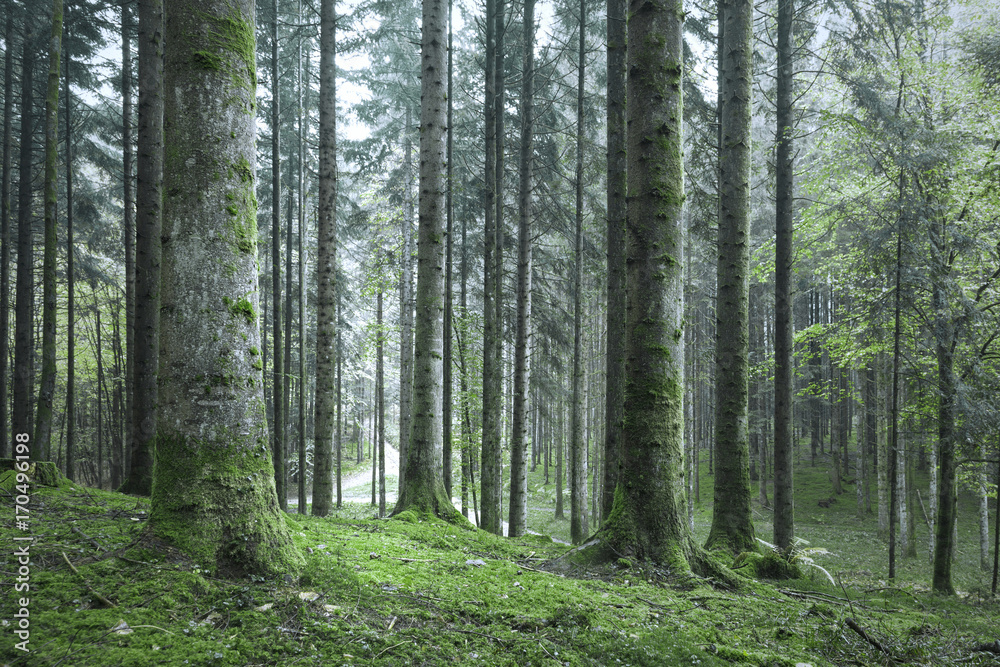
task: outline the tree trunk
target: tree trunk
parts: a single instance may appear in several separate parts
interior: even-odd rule
[[[501,222],[497,217],[501,199],[498,183],[498,121],[496,100],[498,96],[497,55],[497,6],[501,0],[486,0],[485,35],[486,44],[485,109],[485,186],[484,271],[484,307],[482,415],[482,451],[480,476],[481,492],[481,528],[496,534],[502,534],[501,512],[501,372],[499,366],[499,353],[502,324],[497,317],[499,310],[496,303],[501,276],[497,273],[497,256],[500,250],[497,244],[497,228]]]
[[[987,457],[986,441],[984,437],[979,446],[979,456],[982,461],[977,472],[979,529],[980,537],[980,566],[983,571],[989,571],[989,511],[988,474],[986,465]],[[1000,478],[997,483],[1000,484]]]
[[[44,223],[44,241],[42,274],[43,294],[41,373],[34,428],[33,446],[35,454],[46,460],[50,458],[50,443],[56,370],[56,256],[58,241],[56,212],[57,200],[58,126],[58,99],[63,9],[63,0],[54,0],[52,30],[49,42],[49,67],[45,108]]]
[[[385,339],[383,313],[384,290],[380,283],[378,290],[377,298],[376,331],[376,376],[375,399],[377,422],[376,437],[377,451],[378,487],[378,518],[383,518],[386,513],[385,458],[385,397],[384,386],[385,382],[384,363],[384,343]],[[372,455],[373,468],[376,464],[376,456]]]
[[[255,178],[255,132],[256,88],[254,4],[248,0],[177,0],[167,15],[165,42],[174,46],[165,52],[165,106],[164,206],[161,341],[161,375],[156,465],[149,529],[153,535],[178,547],[213,572],[224,575],[294,576],[304,562],[291,540],[279,509],[269,453],[261,369],[253,352],[260,342],[256,281],[257,249]],[[205,152],[206,137],[214,138],[211,151]]]
[[[63,417],[66,435],[66,477],[73,482],[76,478],[74,472],[76,435],[75,422],[76,415],[75,374],[75,289],[74,261],[75,257],[73,218],[73,162],[72,155],[71,92],[69,74],[69,56],[67,48],[64,53],[65,67],[64,73],[66,136],[66,175],[67,227],[66,266],[67,292],[67,364],[66,407]],[[6,355],[6,343],[0,347],[0,354]],[[2,293],[6,299],[6,284]],[[7,378],[4,371],[0,376]],[[1,383],[6,387],[6,379]],[[7,418],[4,413],[0,418]],[[4,260],[6,273],[6,257]],[[5,403],[5,397],[1,400]]]
[[[298,312],[298,370],[297,414],[298,418],[297,439],[298,461],[297,484],[297,513],[305,515],[307,507],[307,463],[305,447],[306,436],[305,429],[306,416],[305,399],[308,385],[305,374],[306,339],[305,332],[306,309],[305,292],[305,272],[306,256],[304,242],[306,231],[304,171],[305,167],[305,153],[302,80],[303,76],[301,64],[301,39],[299,43],[298,92],[298,194],[298,239],[298,288],[297,292]],[[305,74],[308,78],[310,60],[308,51],[305,66]],[[301,3],[298,19],[301,23]]]
[[[400,298],[400,359],[399,402],[399,490],[402,491],[403,473],[407,464],[412,423],[414,374],[413,347],[413,283],[412,260],[413,253],[412,228],[413,215],[412,170],[412,127],[410,107],[407,103],[405,130],[405,156],[404,160],[406,185],[405,211],[401,221],[403,242],[401,263]]]
[[[775,317],[774,344],[775,348],[774,463],[774,544],[784,551],[794,543],[793,449],[793,332],[791,283],[793,268],[793,212],[794,178],[793,135],[794,112],[792,95],[794,82],[792,28],[794,16],[794,0],[779,0],[777,31],[777,85],[776,98],[777,144],[776,148]]]
[[[693,547],[687,527],[683,480],[683,231],[681,221],[683,178],[681,150],[682,4],[677,0],[639,3],[631,3],[628,27],[628,100],[627,185],[629,194],[628,241],[626,375],[621,477],[615,491],[611,514],[603,529],[610,550],[623,555],[657,562],[687,571]]]
[[[452,332],[453,309],[452,294],[453,218],[453,78],[454,67],[453,58],[453,29],[452,18],[454,1],[449,0],[448,6],[447,93],[446,143],[445,204],[445,245],[444,289],[443,352],[443,387],[442,406],[443,446],[443,479],[447,498],[452,499],[452,446],[453,404],[452,389],[453,385],[452,372],[453,365]]]
[[[133,352],[134,390],[131,419],[133,426],[129,475],[125,485],[126,492],[144,495],[151,494],[154,443],[157,431],[157,421],[160,303],[163,157],[163,58],[164,12],[162,0],[140,0],[138,9],[139,17],[138,165],[136,226],[135,315],[135,336]]]
[[[465,523],[445,492],[442,474],[442,380],[443,325],[444,198],[445,136],[447,120],[446,107],[446,9],[442,0],[423,0],[422,12],[419,207],[419,219],[413,377],[413,414],[406,468],[400,473],[403,480],[393,516],[409,510],[424,515],[432,514],[451,522]]]
[[[132,68],[132,24],[130,2],[122,2],[122,80],[121,84],[122,96],[123,188],[123,228],[125,263],[126,337],[125,343],[127,404],[126,419],[126,446],[130,449],[127,461],[131,459],[135,427],[131,406],[134,400],[135,359],[134,344],[136,333],[136,228],[137,218],[136,193],[134,188],[133,115],[132,89],[133,85]],[[150,491],[148,482],[151,471],[146,471],[146,486],[141,494],[148,496]],[[139,86],[144,85],[140,73]],[[127,480],[132,475],[129,470]]]
[[[13,57],[14,48],[13,11],[8,11],[5,29],[4,88],[2,182],[0,186],[0,275],[0,378],[4,378],[0,383],[0,458],[14,453],[8,449],[10,440],[8,417],[8,381],[9,367],[8,363],[9,345],[10,292],[11,198],[12,148],[12,114],[14,92]]]
[[[33,393],[32,359],[34,344],[34,271],[32,214],[33,77],[35,50],[33,25],[34,17],[29,13],[25,20],[22,63],[20,152],[17,261],[16,287],[14,383],[12,388],[13,400],[12,431],[15,435],[32,433],[32,421],[31,405]],[[36,443],[29,448],[32,459],[39,458],[41,453]]]
[[[936,285],[933,292],[934,312],[939,314],[936,326],[936,349],[939,393],[938,426],[939,467],[938,486],[938,500],[932,588],[936,593],[955,595],[951,572],[954,548],[953,529],[956,518],[957,488],[957,468],[955,435],[957,382],[954,371],[954,358],[955,336],[954,327],[947,313],[943,286]]]
[[[753,551],[757,548],[752,520],[749,468],[748,411],[749,344],[748,337],[750,175],[750,124],[752,92],[752,3],[748,0],[719,0],[723,48],[719,55],[721,79],[720,202],[716,353],[716,468],[712,525],[706,544],[709,548],[722,546],[734,552]]]
[[[103,419],[102,398],[103,388],[105,384],[103,366],[102,332],[101,327],[101,311],[97,303],[97,291],[93,292],[94,300],[94,308],[96,321],[95,326],[96,338],[95,355],[97,359],[97,389],[96,393],[97,407],[97,488],[103,489],[103,466],[104,462],[103,441]]]
[[[583,364],[582,334],[583,284],[583,147],[585,52],[585,0],[581,0],[580,5],[577,93],[576,172],[575,242],[573,291],[574,301],[574,332],[571,422],[571,538],[574,544],[580,544],[587,534],[585,447],[583,428],[584,407],[583,390],[584,373]]]
[[[338,334],[337,320],[336,247],[337,240],[336,217],[336,199],[338,180],[336,156],[336,0],[323,0],[321,7],[320,118],[319,176],[317,282],[316,384],[315,397],[313,515],[327,516],[332,500],[331,448],[333,437],[334,403],[337,410],[337,422],[339,427],[339,353],[335,347]],[[337,508],[341,506],[340,450],[338,437],[337,456]]]
[[[278,56],[278,1],[272,0],[271,48],[271,121],[272,221],[272,280],[273,312],[272,316],[274,349],[273,358],[273,430],[271,434],[271,442],[274,470],[274,477],[281,510],[287,510],[284,481],[285,429],[285,385],[284,356],[282,334],[282,293],[280,239],[280,201],[281,197],[280,160],[280,106]]]
[[[511,484],[508,525],[508,536],[522,536],[527,530],[527,439],[528,434],[527,409],[530,375],[532,260],[531,236],[532,176],[534,145],[534,119],[533,96],[535,24],[534,19],[534,0],[526,0],[524,7],[524,42],[521,105],[521,124],[517,292],[517,314],[514,353],[514,395],[511,449]]]

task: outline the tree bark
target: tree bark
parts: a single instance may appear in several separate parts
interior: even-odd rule
[[[12,126],[14,86],[13,61],[14,44],[13,11],[8,11],[5,29],[4,88],[2,175],[0,210],[0,378],[4,378],[0,385],[0,457],[7,457],[11,454],[8,416],[9,330],[10,308],[10,271],[11,219]]]
[[[777,119],[776,180],[775,338],[774,475],[774,544],[784,551],[794,543],[794,509],[792,456],[794,442],[792,417],[793,403],[793,333],[791,280],[793,268],[793,206],[794,180],[792,90],[794,82],[792,28],[794,13],[794,0],[779,0],[777,31],[777,72],[776,115]]]
[[[750,175],[750,127],[752,92],[752,3],[748,0],[720,0],[719,9],[723,48],[719,55],[721,84],[720,201],[716,353],[716,468],[712,525],[706,544],[709,548],[724,547],[734,552],[753,551],[757,548],[752,520],[749,468],[748,411],[749,346],[748,337]]]
[[[399,489],[402,489],[403,472],[407,466],[408,447],[412,422],[414,379],[413,354],[414,333],[412,256],[413,252],[412,227],[413,214],[412,171],[412,127],[410,106],[407,102],[405,130],[405,155],[404,160],[406,187],[404,214],[401,222],[403,242],[402,253],[400,258],[401,278],[399,287],[400,305],[399,310],[400,316],[399,443]]]
[[[15,345],[12,428],[13,434],[30,434],[32,430],[32,421],[31,405],[33,393],[32,357],[34,344],[34,287],[32,205],[33,85],[33,76],[35,52],[34,35],[34,18],[29,11],[25,19],[22,64],[19,187],[17,265],[15,292],[17,296],[15,315]],[[41,457],[36,443],[31,443],[30,454],[33,459]]]
[[[632,1],[628,25],[627,172],[629,198],[628,237],[626,380],[622,450],[623,467],[609,518],[602,529],[613,552],[687,570],[693,547],[687,527],[683,477],[683,231],[681,221],[683,190],[681,95],[683,53],[681,31],[683,13],[680,0]]]
[[[496,100],[498,96],[497,75],[497,5],[501,0],[486,0],[485,35],[486,44],[485,119],[485,190],[484,267],[484,306],[482,420],[482,451],[480,476],[481,492],[481,528],[495,534],[502,534],[501,511],[501,374],[499,366],[499,351],[502,323],[496,318],[499,311],[497,305],[498,285],[501,279],[497,271],[497,256],[500,250],[497,244],[497,228],[501,221],[496,216],[501,195],[498,185],[498,121]]]
[[[445,245],[443,347],[443,387],[442,410],[443,440],[443,479],[447,498],[452,499],[452,470],[453,372],[452,322],[453,318],[452,288],[453,224],[453,102],[453,29],[452,16],[454,3],[450,0],[448,5],[447,94],[447,116],[445,194]]]
[[[318,516],[325,516],[329,513],[333,494],[331,464],[334,410],[334,403],[338,407],[335,360],[339,364],[339,355],[335,347],[338,329],[336,319],[336,198],[338,179],[336,160],[336,0],[323,0],[321,7],[320,119],[318,228],[317,289],[316,378],[314,444],[314,476],[312,513]],[[341,503],[340,474],[340,451],[338,442],[337,457],[337,508]]]
[[[134,399],[135,360],[134,355],[136,296],[136,223],[137,214],[134,165],[133,127],[132,74],[132,20],[130,12],[130,2],[122,2],[122,83],[123,191],[123,234],[125,262],[126,338],[125,342],[127,403],[126,420],[126,445],[129,449],[128,462],[131,458],[135,427],[133,420],[132,404]],[[142,495],[149,495],[148,478],[147,485]],[[140,76],[139,84],[143,83]]]
[[[69,72],[69,58],[68,49],[64,48],[65,67],[64,72],[66,139],[66,177],[67,225],[66,258],[67,298],[67,364],[66,409],[63,416],[66,435],[66,477],[72,481],[76,479],[73,468],[75,464],[76,408],[75,383],[75,298],[73,204],[73,167],[71,109],[72,103]],[[0,354],[6,355],[6,343],[0,349]],[[6,373],[0,373],[0,377],[6,377]],[[6,286],[2,294],[6,297]],[[6,385],[6,380],[1,384]],[[0,417],[5,419],[6,415]]]
[[[277,493],[282,510],[287,509],[284,487],[285,421],[285,385],[284,356],[282,334],[282,305],[280,209],[281,190],[280,165],[280,103],[278,57],[278,1],[272,0],[271,50],[271,120],[272,222],[272,281],[273,311],[272,315],[274,352],[273,357],[273,429],[271,435],[271,444]]]
[[[954,546],[953,533],[956,517],[957,489],[957,468],[955,436],[957,383],[954,371],[954,326],[947,313],[943,288],[939,285],[933,289],[934,312],[940,315],[935,329],[937,338],[936,349],[939,392],[938,425],[939,470],[938,483],[938,500],[932,586],[935,592],[951,595],[955,594],[951,571]]]
[[[524,7],[524,40],[521,101],[521,138],[519,166],[519,210],[516,319],[511,456],[511,485],[508,524],[508,535],[512,537],[525,534],[527,527],[527,483],[528,395],[530,380],[532,258],[531,235],[532,211],[532,176],[534,145],[534,119],[533,94],[535,25],[534,16],[534,0],[526,0]]]
[[[255,139],[256,86],[254,4],[249,0],[177,0],[166,17],[165,82],[164,136],[165,140],[161,344],[160,350],[161,374],[156,465],[149,529],[154,536],[178,547],[213,572],[224,575],[294,576],[304,562],[290,538],[279,508],[269,452],[259,348],[260,333],[258,316]]]
[[[576,184],[574,274],[574,341],[572,371],[571,462],[571,538],[574,544],[580,544],[587,534],[586,492],[586,445],[583,432],[584,405],[583,390],[584,377],[582,339],[583,279],[583,138],[584,106],[586,1],[581,0],[579,7],[580,13],[578,52],[576,154]]]
[[[154,443],[157,431],[157,421],[159,342],[162,209],[163,149],[163,55],[164,17],[163,0],[140,0],[139,5],[139,25],[138,176],[137,185],[135,290],[138,297],[135,304],[134,385],[131,420],[133,425],[129,475],[125,485],[125,492],[147,495],[151,494]]]
[[[465,523],[445,492],[442,474],[442,373],[443,323],[444,197],[445,135],[447,122],[446,67],[446,9],[443,0],[423,0],[422,10],[419,208],[415,331],[414,338],[413,413],[406,468],[401,473],[403,481],[393,516],[409,510],[424,515],[432,514],[451,522]]]
[[[44,236],[42,276],[43,292],[41,375],[34,428],[33,446],[37,456],[47,460],[50,456],[50,443],[56,370],[56,255],[58,240],[56,215],[57,197],[58,120],[58,99],[63,8],[63,0],[53,0],[52,30],[49,42],[49,65],[45,109],[44,221]]]
[[[626,289],[625,277],[626,173],[625,134],[626,56],[626,0],[608,0],[607,39],[607,276],[607,322],[604,490],[601,507],[601,521],[609,517],[621,467],[621,447],[622,411],[624,396]]]

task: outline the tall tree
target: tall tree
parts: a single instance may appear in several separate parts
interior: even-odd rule
[[[586,494],[586,444],[583,431],[584,394],[583,341],[582,321],[583,311],[583,165],[584,105],[586,0],[580,0],[577,83],[576,172],[575,183],[576,197],[575,214],[574,289],[574,334],[572,374],[571,439],[571,539],[576,545],[584,540],[587,531]]]
[[[442,313],[444,242],[443,235],[445,188],[444,175],[446,116],[446,45],[447,13],[443,0],[424,0],[422,4],[419,217],[414,354],[413,415],[406,467],[401,473],[403,481],[393,515],[412,510],[420,514],[432,514],[452,522],[463,521],[445,492],[442,474],[442,350],[443,344]]]
[[[519,163],[519,209],[516,315],[512,430],[511,453],[511,486],[508,523],[508,536],[522,536],[527,530],[527,407],[530,378],[532,250],[531,246],[532,198],[532,178],[534,147],[534,45],[535,41],[534,0],[525,0],[523,18],[524,26],[521,107],[521,137]]]
[[[681,222],[683,191],[681,92],[683,54],[681,28],[683,13],[681,0],[631,0],[628,25],[627,142],[627,186],[630,197],[627,224],[628,244],[626,372],[621,472],[610,517],[600,529],[610,552],[663,563],[687,571],[694,547],[687,528],[683,474],[683,230]]]
[[[775,350],[774,453],[775,501],[773,531],[774,544],[785,551],[794,543],[794,509],[792,475],[793,430],[792,415],[792,363],[793,345],[791,281],[792,271],[793,217],[793,189],[794,165],[792,147],[793,113],[792,99],[793,71],[792,27],[794,14],[794,0],[779,0],[777,30],[776,150],[775,315],[774,345]]]
[[[157,429],[160,317],[160,280],[162,253],[161,244],[163,193],[163,50],[164,16],[163,0],[140,0],[138,4],[138,146],[136,208],[135,328],[133,365],[132,436],[129,473],[123,491],[148,496],[152,491],[153,453]]]
[[[2,178],[0,186],[0,273],[0,378],[4,378],[0,383],[0,456],[6,457],[9,453],[8,412],[8,382],[9,316],[11,223],[10,219],[11,205],[12,138],[13,97],[14,93],[13,56],[14,47],[13,12],[12,8],[8,7],[5,29],[4,88]]]
[[[332,455],[334,409],[340,410],[337,396],[335,360],[339,364],[339,352],[336,347],[338,328],[336,320],[337,313],[336,256],[336,204],[337,182],[336,147],[336,0],[322,0],[321,9],[320,79],[319,176],[317,283],[316,387],[315,403],[313,514],[324,517],[329,513],[333,498]],[[340,456],[338,443],[337,461],[339,467]],[[340,503],[339,482],[338,478],[338,507]]]
[[[165,151],[160,390],[156,465],[149,526],[152,534],[182,549],[213,571],[233,575],[274,575],[297,572],[303,561],[291,540],[279,509],[270,460],[259,351],[260,333],[258,316],[255,139],[256,86],[254,4],[249,0],[177,0],[166,15],[165,89],[164,128]],[[206,137],[212,137],[211,150],[206,150]]]
[[[66,438],[66,475],[68,479],[75,480],[76,395],[75,358],[75,272],[74,261],[75,257],[73,215],[73,166],[71,113],[72,101],[70,83],[70,63],[69,46],[64,35],[64,94],[66,133],[66,193],[67,209],[66,213],[67,225],[66,253],[67,303],[67,358],[65,428]],[[68,32],[68,28],[64,24],[64,31]],[[5,347],[0,349],[5,353]]]
[[[280,160],[280,101],[278,47],[278,0],[272,0],[271,47],[271,163],[272,177],[271,244],[272,277],[273,372],[272,400],[273,406],[273,419],[271,437],[271,447],[273,454],[274,474],[280,506],[284,510],[288,508],[284,486],[285,424],[285,387],[286,381],[282,335],[282,315],[280,237],[281,165]]]
[[[122,228],[125,265],[126,335],[125,347],[127,400],[126,435],[126,447],[133,448],[135,427],[132,410],[135,365],[134,354],[136,294],[136,221],[137,213],[134,173],[133,115],[132,38],[133,24],[130,1],[123,1],[121,9],[122,67],[121,89],[122,93],[122,143],[123,223]],[[150,491],[148,481],[152,471],[146,471],[145,478],[147,483],[142,495],[148,495]],[[126,484],[133,474],[128,470]]]
[[[722,48],[719,54],[721,111],[719,157],[720,169],[718,279],[716,347],[716,463],[712,525],[707,541],[707,547],[722,546],[736,552],[757,550],[752,520],[749,463],[748,400],[749,368],[749,250],[752,71],[752,2],[748,0],[720,0],[718,6]]]
[[[607,327],[604,468],[604,489],[601,508],[601,521],[606,520],[610,514],[621,465],[621,446],[622,412],[624,396],[626,292],[625,275],[626,184],[625,123],[626,53],[626,0],[608,0],[607,39],[607,272]]]
[[[412,129],[411,106],[407,102],[406,109],[406,121],[404,131],[404,158],[405,198],[401,223],[403,241],[400,260],[401,267],[399,288],[400,310],[400,367],[399,390],[399,452],[400,486],[407,461],[409,440],[412,423],[414,370],[413,369],[413,269],[412,265],[413,245],[412,231],[413,209]]]
[[[501,501],[501,372],[498,361],[502,324],[497,317],[499,310],[497,306],[498,284],[501,279],[497,271],[497,256],[500,250],[497,244],[497,228],[501,223],[497,216],[502,198],[498,188],[498,121],[496,100],[498,96],[497,57],[497,5],[502,0],[486,0],[485,35],[486,44],[485,63],[485,161],[484,290],[483,378],[482,401],[482,451],[480,476],[481,494],[481,528],[496,534],[502,534]]]
[[[45,458],[50,458],[50,439],[52,427],[56,369],[56,258],[58,241],[57,222],[58,98],[59,86],[63,12],[63,0],[53,0],[52,26],[49,44],[49,67],[45,107],[44,222],[44,241],[42,279],[43,283],[42,364],[33,442],[35,451]]]
[[[453,1],[449,0],[448,8],[447,115],[446,161],[445,232],[444,300],[443,345],[443,396],[442,413],[443,435],[443,473],[446,495],[452,499],[452,391],[453,380],[452,370],[453,358],[452,335],[453,311],[452,286],[453,226],[454,211],[453,196],[453,152],[454,144],[453,111],[454,103],[453,94],[454,54],[453,39]]]

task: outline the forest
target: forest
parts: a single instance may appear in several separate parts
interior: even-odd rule
[[[989,0],[606,0],[26,0],[0,0],[3,120],[0,220],[0,494],[4,499],[3,656],[20,665],[548,664],[749,665],[1000,664],[1000,82],[1000,7]]]

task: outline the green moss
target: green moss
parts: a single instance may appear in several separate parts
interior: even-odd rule
[[[216,53],[209,51],[200,50],[192,52],[192,62],[194,66],[200,69],[211,71],[219,71],[222,67],[222,58]]]
[[[207,42],[214,48],[214,52],[205,50],[194,52],[194,57],[207,64],[198,64],[204,69],[222,70],[224,67],[230,70],[233,84],[255,96],[257,82],[255,56],[256,48],[255,33],[252,21],[235,7],[229,6],[230,12],[222,17],[199,11],[200,17],[206,20],[210,26]],[[237,67],[235,62],[225,60],[227,56],[234,57],[243,67]]]
[[[733,564],[733,569],[738,571],[742,574],[759,579],[783,580],[792,579],[798,579],[802,577],[802,572],[797,566],[789,562],[773,551],[762,554],[755,552],[744,552],[738,555]]]
[[[256,320],[257,314],[249,300],[245,297],[241,297],[234,301],[228,297],[223,297],[223,301],[231,315],[237,318],[243,318],[247,323],[252,325]]]
[[[152,494],[153,512],[150,518],[151,534],[184,552],[199,566],[209,572],[229,576],[256,574],[296,573],[301,567],[301,557],[291,545],[273,489],[273,473],[269,457],[253,456],[258,446],[267,451],[266,441],[220,428],[213,437],[200,440],[187,438],[161,429],[157,439],[156,475]]]
[[[242,254],[251,254],[256,255],[258,230],[257,225],[257,216],[258,204],[254,190],[254,172],[252,166],[245,156],[241,155],[228,166],[227,173],[229,178],[237,181],[235,189],[226,193],[226,200],[234,203],[227,206],[226,210],[230,217],[230,225],[233,246]]]

